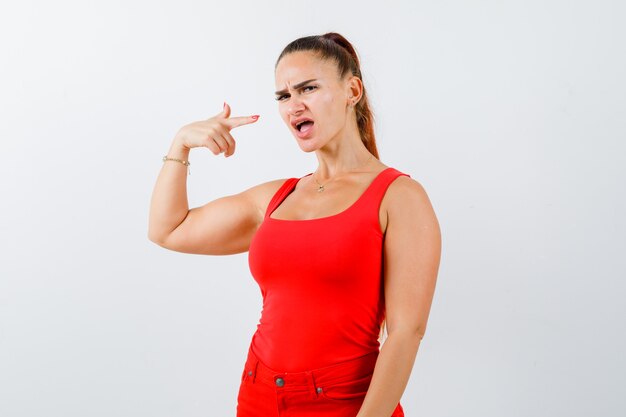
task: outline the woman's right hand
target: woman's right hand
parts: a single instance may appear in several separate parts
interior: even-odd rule
[[[234,153],[236,143],[230,132],[233,128],[258,121],[259,115],[251,116],[230,117],[230,106],[224,102],[224,107],[223,111],[212,117],[206,120],[199,121],[183,126],[178,132],[175,139],[184,147],[188,149],[196,147],[206,147],[212,152],[217,155],[223,152],[225,157],[229,157]]]

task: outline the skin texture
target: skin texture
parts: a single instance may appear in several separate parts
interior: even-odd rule
[[[310,52],[297,52],[285,56],[278,64],[275,72],[276,90],[286,90],[277,103],[280,115],[302,151],[315,153],[319,165],[313,175],[303,178],[294,190],[272,214],[275,219],[308,219],[334,215],[346,209],[361,195],[377,174],[388,167],[370,154],[360,138],[353,105],[362,97],[363,86],[361,80],[349,74],[341,80],[333,61],[322,61]],[[425,333],[435,288],[441,253],[441,236],[439,224],[425,189],[413,178],[400,176],[391,183],[382,200],[379,218],[384,237],[384,282],[388,336],[381,348],[369,390],[357,417],[378,417],[391,415],[406,388],[421,340]],[[270,200],[286,178],[262,183],[236,194],[218,198],[200,207],[188,209],[186,190],[187,168],[179,163],[163,163],[152,197],[148,238],[162,247],[185,253],[221,255],[247,252],[251,240],[261,223]],[[228,132],[234,128],[254,121],[244,117],[230,118],[230,107],[225,105],[224,110],[212,118],[181,129],[172,144],[167,156],[188,160],[190,146],[206,146],[215,154],[233,155],[235,139]],[[313,136],[307,139],[299,139],[290,121],[303,115],[315,121]],[[308,79],[318,79],[297,89],[292,86]],[[327,187],[324,192],[318,193],[316,180]]]
[[[353,107],[349,106],[350,101],[355,103],[362,97],[362,81],[357,77],[349,75],[340,80],[334,62],[320,60],[311,52],[297,52],[285,56],[278,64],[275,72],[276,90],[288,89],[288,93],[279,97],[278,108],[281,117],[292,133],[300,148],[305,152],[315,152],[319,164],[315,176],[320,183],[339,176],[365,162],[371,155],[364,146],[360,137]],[[315,135],[308,139],[299,139],[290,124],[291,119],[302,116],[311,117],[315,122]],[[318,79],[295,91],[291,86],[307,79]]]
[[[434,293],[440,260],[441,237],[439,224],[427,194],[421,184],[411,178],[403,176],[398,178],[389,186],[381,207],[381,229],[385,231],[384,252],[384,282],[388,336],[381,349],[369,389],[358,417],[390,416],[406,388],[421,340],[424,335]],[[318,192],[313,178],[308,177],[300,181],[297,188],[272,215],[279,218],[314,218],[337,213],[346,208],[361,194],[376,174],[387,167],[375,158],[368,166],[346,176],[344,172],[366,160],[369,154],[360,137],[353,109],[349,104],[360,99],[363,87],[359,79],[350,75],[339,80],[333,62],[321,61],[311,53],[297,52],[283,58],[276,69],[276,90],[288,89],[289,93],[280,97],[279,110],[282,119],[291,129],[290,122],[294,117],[307,116],[315,120],[317,129],[314,136],[308,139],[296,139],[301,149],[306,152],[315,151],[319,164],[316,174],[319,182],[325,185],[328,178],[341,177],[344,181],[329,183],[338,191],[322,203]],[[293,92],[292,85],[311,78],[319,79]]]
[[[384,244],[384,283],[388,336],[381,349],[369,389],[358,417],[380,416],[391,415],[406,388],[420,343],[425,333],[434,293],[440,260],[441,246],[441,237],[439,225],[427,195],[422,186],[411,178],[401,177],[389,187],[390,198],[387,205],[388,221]]]
[[[363,84],[359,78],[349,74],[340,79],[334,62],[321,60],[315,54],[308,52],[297,52],[285,56],[277,65],[275,74],[277,95],[279,114],[304,153],[315,152],[318,162],[318,167],[313,176],[301,179],[294,190],[270,216],[279,219],[309,219],[334,215],[344,210],[357,200],[378,173],[388,167],[370,154],[362,142],[356,121],[354,106],[362,96]],[[314,136],[300,140],[291,124],[292,120],[300,117],[308,117],[315,121]],[[387,216],[383,201],[379,219],[382,231],[386,230]],[[326,186],[324,193],[317,193],[317,182]],[[310,79],[316,79],[294,90],[294,85]]]

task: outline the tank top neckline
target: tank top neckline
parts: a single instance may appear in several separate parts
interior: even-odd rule
[[[267,214],[266,218],[273,222],[294,223],[300,223],[320,221],[334,219],[344,215],[350,212],[358,206],[358,205],[372,189],[376,182],[380,180],[386,172],[395,169],[392,167],[387,167],[379,172],[365,189],[361,195],[349,207],[338,213],[332,215],[309,219],[281,219],[270,217],[285,199],[295,188],[300,179],[312,175],[313,172],[296,179],[296,181],[288,180],[293,182],[284,193],[280,200],[275,203],[271,211]]]

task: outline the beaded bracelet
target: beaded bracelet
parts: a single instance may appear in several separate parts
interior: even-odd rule
[[[190,162],[179,159],[174,158],[170,158],[166,155],[162,158],[163,162],[170,160],[171,161],[176,161],[181,163],[186,166],[187,166],[188,170],[188,175],[190,175],[190,170],[189,165],[190,167]]]

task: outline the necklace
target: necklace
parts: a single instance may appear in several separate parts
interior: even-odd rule
[[[327,183],[323,185],[319,183],[315,177],[315,175],[313,175],[313,178],[318,185],[318,187],[317,191],[319,192],[323,192],[324,190],[325,185],[337,178],[333,178],[326,182]],[[372,153],[365,163],[362,164],[356,167],[357,168],[364,166],[366,164],[372,159],[373,155]],[[350,172],[352,171],[347,171]]]

